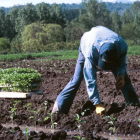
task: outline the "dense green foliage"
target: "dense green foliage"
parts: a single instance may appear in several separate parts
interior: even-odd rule
[[[65,49],[71,49],[69,50],[77,49],[79,45],[78,43],[84,32],[89,31],[92,27],[100,25],[107,27],[118,33],[120,35],[125,39],[129,41],[131,45],[140,45],[140,0],[133,3],[106,3],[99,0],[82,0],[82,3],[78,4],[48,4],[43,2],[36,5],[29,3],[23,6],[17,6],[11,7],[7,9],[2,7],[0,10],[0,37],[2,40],[9,39],[5,43],[10,41],[10,46],[7,51],[7,45],[0,46],[1,53],[12,53],[35,52],[50,51],[54,50]],[[0,41],[2,42],[3,45],[5,41]]]
[[[132,3],[128,3],[116,2],[117,3],[106,2],[106,8],[111,12],[118,12],[119,15],[121,15],[127,10],[131,10]]]
[[[10,68],[8,69],[0,69],[0,85],[5,86],[3,89],[3,90],[10,91],[27,91],[25,92],[36,90],[41,81],[41,75],[36,71],[32,69],[26,68]]]
[[[37,23],[34,23],[27,25],[25,28],[24,32],[22,32],[22,52],[40,52],[46,50],[51,50],[51,46],[50,48],[45,48],[45,46],[51,43],[59,42],[63,41],[63,31],[61,26],[56,24],[47,24]]]
[[[7,54],[7,53],[10,49],[10,43],[9,39],[5,38],[0,38],[0,54]]]

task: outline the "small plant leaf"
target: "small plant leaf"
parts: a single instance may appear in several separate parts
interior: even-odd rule
[[[80,123],[86,123],[86,121],[82,120],[80,120]]]
[[[107,122],[110,124],[114,125],[113,121],[109,121],[111,122]]]
[[[42,122],[42,120],[40,119],[38,119],[38,122]]]
[[[76,138],[80,140],[82,138],[79,136],[73,136]]]
[[[111,117],[110,118],[110,119],[115,121],[116,119],[117,118]]]
[[[82,125],[77,125],[78,128],[82,127],[80,126]]]
[[[48,102],[46,101],[44,101],[45,106],[47,106]]]
[[[138,122],[140,122],[140,119],[138,119]]]
[[[103,118],[110,118],[110,116],[106,116]]]
[[[113,127],[110,127],[109,130],[112,131],[113,129]]]
[[[48,117],[47,117],[43,120],[46,121],[50,118]]]
[[[36,113],[36,111],[31,110],[32,113]]]
[[[79,120],[79,116],[80,115],[76,114],[76,120]]]
[[[26,108],[26,105],[24,105],[23,108]]]
[[[86,140],[88,139],[84,137],[83,136],[81,140]]]
[[[36,114],[38,114],[40,110],[39,108],[36,112]]]
[[[50,115],[51,118],[53,115],[53,113],[49,113]]]
[[[30,116],[29,119],[33,119],[34,117],[35,116]]]
[[[52,123],[56,125],[57,123],[56,122]]]
[[[27,125],[25,131],[28,132],[29,130],[28,126]]]
[[[16,131],[14,129],[10,129],[10,132],[14,133]]]
[[[113,132],[117,131],[116,130],[115,126],[113,129]]]
[[[85,112],[82,112],[81,115],[84,116]]]

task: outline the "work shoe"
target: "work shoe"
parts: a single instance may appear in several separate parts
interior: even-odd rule
[[[59,112],[58,103],[55,101],[52,111],[52,113],[56,113]]]
[[[99,115],[101,115],[105,112],[105,108],[104,105],[100,103],[100,104],[95,105],[96,109],[96,113]]]

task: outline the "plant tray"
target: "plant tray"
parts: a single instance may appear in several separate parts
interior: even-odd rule
[[[28,98],[35,94],[42,95],[43,95],[43,91],[42,90],[38,90],[36,91],[27,93],[23,92],[10,92],[4,91],[0,91],[0,98]]]

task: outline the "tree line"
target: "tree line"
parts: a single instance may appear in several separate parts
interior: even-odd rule
[[[139,40],[140,32],[140,3],[138,0],[132,4],[128,4],[125,6],[129,8],[122,13],[117,12],[119,11],[110,11],[108,7],[110,3],[99,2],[98,0],[82,0],[82,4],[77,10],[77,5],[72,5],[75,7],[74,9],[70,8],[65,8],[69,5],[63,4],[54,4],[40,3],[36,5],[29,3],[24,6],[13,6],[7,13],[4,8],[0,8],[0,53],[13,53],[32,52],[36,52],[56,50],[63,49],[78,49],[80,39],[84,32],[89,30],[95,26],[101,25],[109,28],[121,35],[125,39],[127,40],[130,45],[136,44],[140,44],[140,38]]]

